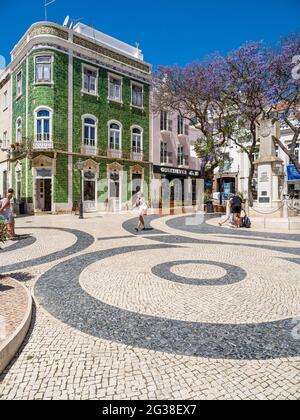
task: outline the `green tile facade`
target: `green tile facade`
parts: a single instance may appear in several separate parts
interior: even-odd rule
[[[77,57],[73,57],[73,138],[72,153],[68,153],[68,132],[69,104],[68,91],[69,53],[46,48],[39,48],[33,50],[12,73],[13,83],[13,115],[12,119],[13,129],[13,143],[16,143],[16,122],[18,117],[22,118],[22,131],[23,143],[29,145],[30,151],[15,151],[12,156],[13,187],[16,188],[16,166],[21,167],[22,177],[21,200],[29,204],[35,202],[36,188],[33,165],[34,159],[42,155],[55,159],[57,170],[53,171],[52,186],[52,211],[71,210],[74,203],[79,201],[80,191],[79,171],[74,167],[78,159],[86,160],[91,159],[99,165],[97,195],[99,203],[104,203],[108,192],[107,166],[116,162],[127,172],[128,182],[131,178],[132,169],[136,164],[143,168],[145,182],[149,184],[150,174],[149,152],[150,148],[150,129],[149,125],[150,105],[150,85],[144,82],[144,109],[140,110],[131,107],[131,82],[136,80],[118,71],[107,70],[104,66],[93,64]],[[40,107],[49,107],[53,112],[53,150],[37,150],[33,147],[35,126],[35,110]],[[97,140],[98,152],[97,156],[90,156],[82,155],[82,117],[85,113],[95,116],[98,120]],[[35,72],[34,56],[47,54],[53,56],[53,85],[36,85],[34,78]],[[108,137],[108,123],[111,119],[122,123],[122,159],[107,159]],[[82,63],[98,68],[98,96],[82,94]],[[131,128],[134,124],[143,128],[143,162],[131,162]],[[108,72],[123,77],[122,95],[124,104],[115,103],[108,100]],[[16,75],[22,68],[23,93],[20,98],[16,98]],[[122,196],[123,203],[130,199],[131,191],[126,192],[123,187]],[[26,95],[28,87],[28,110],[27,133],[26,137]],[[72,204],[69,199],[69,179],[72,175]],[[68,163],[68,154],[73,160],[73,170],[69,172]],[[28,72],[28,81],[25,80]]]

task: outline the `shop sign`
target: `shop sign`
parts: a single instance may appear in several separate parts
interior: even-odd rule
[[[172,175],[175,177],[186,177],[197,178],[201,178],[201,174],[200,171],[194,170],[185,169],[170,167],[154,166],[154,173],[165,175]]]

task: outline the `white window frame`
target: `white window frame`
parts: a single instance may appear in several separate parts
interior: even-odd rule
[[[23,94],[23,73],[22,69],[20,70],[16,73],[16,99],[20,98]],[[20,92],[18,89],[18,76],[21,75],[20,80]]]
[[[53,141],[53,110],[50,108],[46,106],[40,106],[34,110],[34,141],[37,142],[44,142],[48,141],[52,143]],[[40,118],[37,117],[38,112],[42,111],[44,110],[49,112],[49,140],[43,140],[45,139],[39,140],[38,141],[37,134],[37,122]]]
[[[144,132],[143,128],[139,126],[135,125],[131,126],[131,150],[135,153],[140,153],[136,151],[134,151],[133,146],[133,137],[134,135],[133,130],[136,129],[140,130],[140,140],[141,148],[140,152],[142,153],[143,153],[143,148]]]
[[[131,107],[144,110],[144,85],[140,83],[133,81],[131,81]],[[142,88],[142,106],[140,106],[133,104],[133,86],[137,86]]]
[[[16,192],[16,200],[19,201],[21,200],[23,194],[22,187],[22,172],[21,168],[17,168],[16,166],[15,170],[15,174]],[[20,185],[20,195],[19,197],[18,184]]]
[[[3,112],[7,110],[8,108],[8,91],[5,91],[3,94]]]
[[[82,63],[82,86],[81,93],[85,95],[90,95],[99,98],[98,90],[99,82],[99,69],[97,68],[84,63]],[[85,89],[84,84],[85,80],[84,79],[85,73],[85,69],[96,72],[95,91],[96,92],[89,92],[89,91]]]
[[[108,122],[108,150],[122,151],[122,140],[123,126],[120,122],[115,120],[112,120]],[[120,134],[119,145],[119,149],[114,149],[116,148],[111,149],[110,144],[110,134],[111,128],[109,127],[113,124],[117,124],[120,128]],[[116,131],[115,129],[114,131]]]
[[[185,134],[185,121],[184,117],[182,117],[179,113],[177,116],[177,131],[178,136],[184,136]]]
[[[108,101],[110,101],[123,104],[123,77],[112,73],[108,73]],[[111,78],[113,78],[121,81],[120,88],[120,99],[111,98],[110,95],[110,82]]]
[[[160,163],[163,164],[167,164],[168,162],[168,143],[164,141],[161,141],[160,144]],[[166,156],[166,160],[164,162],[162,158],[162,157]]]
[[[23,131],[23,124],[22,117],[18,117],[16,121],[16,137],[15,142],[19,144],[22,144],[22,139],[23,135],[22,137]],[[20,141],[18,138],[18,133],[20,129],[21,137]],[[20,127],[18,124],[19,120],[20,122]]]
[[[53,68],[54,58],[53,54],[49,53],[44,53],[46,54],[38,54],[34,56],[34,85],[52,85],[54,84],[53,75]],[[50,63],[51,69],[50,68],[51,76],[51,80],[49,81],[37,81],[36,78],[37,77],[36,68],[37,62],[36,64],[36,59],[40,57],[50,57],[51,59]]]
[[[162,132],[166,132],[171,131],[170,129],[170,125],[172,125],[171,114],[167,111],[161,111],[160,114],[160,131]]]
[[[183,145],[179,145],[177,148],[177,160],[178,166],[183,166],[185,163],[185,158],[184,147]],[[180,157],[183,160],[179,161]]]
[[[94,115],[88,114],[86,114],[82,116],[82,146],[85,147],[94,147],[96,150],[98,143],[98,120]],[[94,124],[95,132],[95,144],[96,145],[92,146],[90,144],[86,145],[84,142],[85,140],[85,119],[91,119],[95,121],[95,126]],[[92,126],[88,124],[89,127],[93,127]]]
[[[119,203],[119,210],[123,209],[122,208],[123,194],[123,188],[124,172],[122,169],[116,170],[118,171],[110,169],[108,165],[107,173],[107,177],[108,187],[107,196],[109,200],[116,199],[113,197],[111,197],[111,192],[112,194],[111,187],[111,174],[118,172],[119,176],[119,199],[118,197]]]

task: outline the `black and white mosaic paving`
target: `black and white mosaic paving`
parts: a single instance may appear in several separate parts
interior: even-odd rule
[[[72,235],[76,237],[76,242],[71,246],[56,252],[51,253],[43,256],[20,262],[13,264],[4,265],[0,266],[0,273],[7,273],[25,269],[59,260],[59,259],[67,257],[73,255],[86,249],[94,243],[95,239],[93,236],[85,232],[74,229],[61,228],[49,227],[34,227],[24,227],[21,229],[29,230],[33,230],[35,229],[45,231],[53,230],[67,233]],[[26,246],[32,245],[36,240],[32,237],[30,235],[27,244],[25,243]],[[15,245],[11,245],[16,247],[15,249],[22,249],[22,241],[21,241]]]
[[[82,289],[79,282],[81,273],[91,265],[107,258],[116,258],[120,255],[134,253],[138,258],[139,253],[155,250],[168,250],[177,249],[176,245],[165,244],[153,245],[127,246],[85,254],[59,264],[40,277],[35,288],[35,293],[39,303],[54,316],[63,322],[83,332],[98,338],[140,348],[156,351],[181,355],[220,359],[232,359],[263,360],[298,356],[300,352],[300,343],[292,338],[291,332],[293,324],[291,319],[251,324],[227,324],[192,322],[152,316],[134,312],[110,305],[95,298]]]
[[[20,236],[17,241],[14,242],[10,245],[0,248],[0,255],[3,253],[13,252],[14,251],[23,249],[28,247],[32,245],[36,242],[36,238],[34,236],[28,235],[22,235],[24,236]]]
[[[185,261],[177,261],[164,263],[151,268],[152,273],[158,277],[169,281],[183,284],[203,286],[217,286],[228,285],[232,284],[237,283],[245,279],[247,275],[246,271],[239,267],[227,264],[214,261],[196,260],[192,260],[188,261],[184,260]],[[204,279],[183,277],[175,274],[171,271],[173,267],[179,266],[183,266],[186,265],[198,265],[203,266],[208,265],[221,268],[226,271],[226,275],[219,278]]]

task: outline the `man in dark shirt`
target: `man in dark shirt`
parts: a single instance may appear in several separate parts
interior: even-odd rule
[[[242,198],[238,195],[234,195],[230,201],[231,201],[231,206],[232,212],[234,215],[235,224],[236,228],[240,228],[241,224],[241,213],[243,209],[243,203]]]

